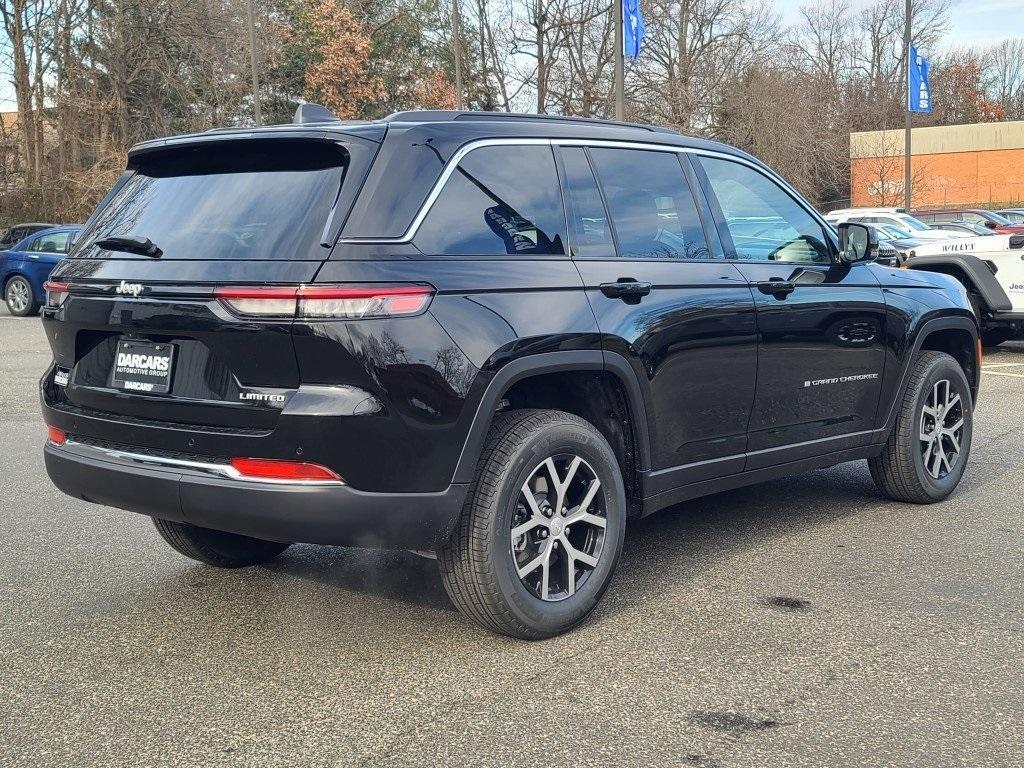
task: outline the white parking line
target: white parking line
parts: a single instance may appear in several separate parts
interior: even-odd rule
[[[983,370],[987,370],[992,368],[1009,367],[1019,367],[1024,366],[1024,361],[1020,362],[1014,363],[999,363],[983,364]]]
[[[1020,373],[1013,373],[1000,371],[986,370],[983,367],[983,371],[989,375],[1004,376],[1009,377],[1024,378],[1024,374]]]

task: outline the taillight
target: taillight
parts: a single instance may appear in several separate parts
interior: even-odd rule
[[[327,468],[315,463],[281,460],[254,458],[233,458],[229,464],[244,478],[266,480],[302,482],[330,482],[339,483],[343,480],[338,474]]]
[[[59,428],[47,425],[47,438],[50,443],[57,446],[62,446],[66,441],[66,433]]]
[[[215,296],[237,315],[273,318],[348,319],[366,319],[415,315],[425,310],[430,302],[434,292],[430,286],[416,284],[392,285],[316,285],[293,288],[273,287],[228,287],[215,289]]]
[[[56,282],[52,281],[46,281],[43,286],[46,293],[46,306],[52,308],[60,307],[67,298],[69,291],[69,287],[67,283]]]
[[[295,314],[297,288],[267,287],[228,287],[215,289],[214,295],[232,311],[240,315],[283,318],[293,318]]]
[[[430,302],[433,292],[430,287],[421,285],[391,285],[387,286],[307,286],[298,289],[298,316],[309,318],[332,318],[357,319],[415,315],[424,310]]]

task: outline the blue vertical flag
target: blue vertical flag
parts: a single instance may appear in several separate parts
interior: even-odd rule
[[[623,53],[635,59],[640,55],[641,43],[645,33],[644,19],[639,4],[639,0],[618,0],[622,3],[624,32],[623,37],[624,49]]]
[[[915,46],[911,43],[908,67],[908,96],[909,100],[908,109],[912,112],[932,113],[929,75],[929,65],[928,60],[919,55]]]

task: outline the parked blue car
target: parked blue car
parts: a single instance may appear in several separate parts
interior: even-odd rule
[[[12,315],[23,316],[35,314],[45,299],[43,285],[53,268],[67,253],[81,230],[81,226],[58,226],[35,232],[14,245],[10,250],[0,251],[0,283],[7,308]]]

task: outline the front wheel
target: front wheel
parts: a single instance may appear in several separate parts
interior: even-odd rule
[[[205,564],[223,568],[240,568],[268,562],[290,546],[286,543],[273,542],[231,533],[153,517],[154,525],[161,536],[171,547],[181,554]]]
[[[450,542],[438,552],[442,576],[448,595],[461,611],[485,629],[523,639],[540,639],[564,633],[584,620],[597,605],[610,581],[622,548],[626,514],[624,486],[617,458],[605,438],[591,424],[571,414],[557,411],[521,410],[499,415],[492,424],[477,470],[477,476]]]
[[[22,317],[37,313],[38,305],[35,299],[32,286],[24,276],[16,275],[7,282],[4,292],[5,303],[10,313],[15,316]]]
[[[900,402],[895,426],[881,454],[868,460],[871,474],[876,484],[884,494],[895,500],[913,503],[933,503],[946,498],[960,482],[970,454],[973,423],[973,406],[970,388],[963,370],[954,358],[938,351],[925,351],[914,361],[908,385]]]

